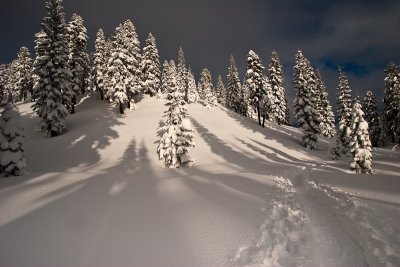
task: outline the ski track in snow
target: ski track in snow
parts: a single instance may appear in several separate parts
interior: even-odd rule
[[[370,209],[368,203],[358,198],[358,196],[328,185],[319,183],[311,180],[307,180],[308,185],[317,191],[317,197],[320,202],[327,202],[327,206],[333,209],[331,211],[339,217],[344,228],[353,239],[358,241],[359,246],[363,249],[365,259],[369,266],[400,266],[400,238],[398,221],[391,221],[391,218],[380,217],[376,216],[376,212]]]
[[[305,220],[305,216],[301,206],[296,202],[296,192],[290,180],[283,177],[279,176],[274,178],[276,184],[277,190],[271,194],[272,199],[263,211],[267,213],[268,217],[264,223],[260,226],[261,234],[259,239],[250,241],[239,249],[232,260],[235,265],[244,266],[295,266],[299,259],[298,248],[304,240],[302,232]]]

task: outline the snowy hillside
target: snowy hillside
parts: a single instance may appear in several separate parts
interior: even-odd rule
[[[257,266],[400,266],[400,152],[384,148],[373,150],[375,175],[354,174],[348,170],[349,159],[330,161],[328,155],[328,139],[320,140],[317,151],[307,151],[300,145],[301,135],[298,129],[267,123],[265,128],[260,128],[256,122],[221,107],[207,109],[199,104],[188,105],[188,111],[195,134],[196,147],[190,151],[194,166],[177,169],[167,169],[157,158],[157,132],[165,106],[155,98],[147,97],[137,105],[137,110],[119,114],[117,109],[102,101],[94,93],[83,98],[67,121],[68,132],[53,138],[46,138],[38,127],[39,120],[28,104],[18,104],[26,133],[26,176],[0,179],[0,266]]]

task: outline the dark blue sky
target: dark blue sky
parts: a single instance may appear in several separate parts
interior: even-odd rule
[[[232,0],[226,1],[204,0],[159,0],[155,1],[147,0],[65,0],[63,4],[67,19],[75,12],[83,17],[90,36],[89,47],[92,51],[95,34],[101,26],[107,35],[111,35],[118,24],[129,18],[134,22],[142,44],[150,31],[156,38],[160,54],[162,60],[176,58],[179,46],[184,47],[187,63],[191,65],[197,78],[203,67],[210,68],[215,83],[218,73],[226,77],[229,55],[234,54],[242,78],[245,71],[247,53],[251,48],[260,55],[266,67],[269,62],[269,56],[273,49],[277,51],[284,65],[285,81],[288,95],[293,95],[292,74],[295,52],[300,48],[315,68],[319,68],[328,88],[332,101],[336,90],[338,73],[337,65],[344,66],[349,78],[349,82],[354,94],[362,95],[368,90],[373,90],[380,100],[383,90],[384,69],[390,61],[400,64],[400,0],[363,1],[359,0],[338,1],[262,0]],[[13,0],[0,2],[0,30],[2,37],[0,44],[0,63],[9,63],[22,45],[33,49],[34,34],[40,30],[40,25],[44,12],[45,0]]]

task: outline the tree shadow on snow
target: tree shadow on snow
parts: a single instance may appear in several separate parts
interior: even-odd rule
[[[148,156],[148,151],[143,143],[138,144],[134,138],[117,165],[84,179],[75,180],[62,187],[43,195],[27,204],[32,205],[38,204],[40,206],[4,225],[0,229],[0,266],[29,266],[105,266],[120,265],[155,266],[174,261],[179,257],[195,259],[195,251],[187,241],[183,229],[185,228],[176,212],[183,203],[174,203],[161,193],[156,175],[153,171]],[[11,188],[9,194],[17,194],[18,188]],[[1,195],[0,200],[8,196]],[[60,173],[60,176],[69,175]]]

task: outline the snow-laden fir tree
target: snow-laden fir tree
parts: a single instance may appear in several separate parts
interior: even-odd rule
[[[216,89],[217,102],[222,105],[225,106],[226,104],[226,90],[222,80],[221,74],[220,76],[219,74],[217,82]]]
[[[93,56],[94,78],[94,82],[96,89],[100,94],[101,101],[102,99],[103,101],[105,92],[104,91],[104,81],[106,73],[108,57],[106,53],[106,40],[104,35],[104,31],[100,28],[97,33],[96,35],[95,46],[95,52]]]
[[[305,58],[300,50],[296,53],[296,62],[294,68],[294,79],[296,91],[296,96],[294,100],[294,116],[298,119],[298,123],[303,132],[302,141],[305,147],[311,150],[316,149],[316,146],[318,138],[317,136],[320,132],[319,125],[320,121],[320,117],[316,109],[315,100],[315,91],[317,90],[316,85],[315,74],[310,62]]]
[[[169,63],[166,59],[163,63],[162,67],[161,82],[161,91],[163,92],[167,92],[168,84],[167,85],[168,77],[169,67]]]
[[[384,93],[384,115],[387,132],[387,134],[391,139],[392,143],[396,142],[396,132],[400,122],[400,78],[399,67],[393,63],[390,63],[385,71],[386,75],[384,81],[385,86]]]
[[[164,113],[165,120],[165,124],[158,129],[158,133],[160,137],[159,144],[157,149],[160,160],[164,160],[166,167],[171,168],[175,168],[186,165],[192,161],[189,155],[189,149],[195,145],[194,140],[193,133],[186,108],[182,93],[177,86],[177,73],[175,65],[172,60],[170,63],[168,75],[166,103],[167,109]]]
[[[15,69],[15,73],[14,74],[16,78],[15,81],[15,88],[19,95],[19,100],[27,100],[29,96],[33,95],[33,82],[32,78],[33,64],[28,47],[21,47],[17,57]]]
[[[142,79],[144,92],[149,94],[150,96],[154,96],[157,92],[160,86],[160,76],[161,76],[159,55],[154,36],[150,33],[149,33],[145,46],[143,49],[142,66]]]
[[[5,100],[8,94],[7,90],[8,76],[8,68],[6,64],[0,64],[0,101],[1,101]]]
[[[227,87],[227,107],[234,111],[238,113],[240,113],[243,100],[241,94],[241,85],[239,77],[239,75],[233,55],[230,56],[230,62],[229,60],[230,65],[228,69],[227,82],[228,82]]]
[[[272,51],[271,57],[268,72],[269,70],[269,82],[271,86],[271,105],[270,103],[271,120],[279,124],[285,123],[286,120],[285,115],[287,109],[286,105],[285,96],[285,90],[283,86],[283,79],[282,66],[280,60],[276,51]]]
[[[379,115],[377,109],[377,105],[375,96],[371,91],[367,91],[366,96],[365,94],[364,101],[365,119],[368,124],[369,128],[369,135],[371,143],[374,147],[378,146],[380,142],[381,130],[379,123]]]
[[[337,90],[338,90],[337,95],[337,112],[339,117],[339,121],[338,136],[341,142],[342,154],[347,154],[349,147],[349,138],[351,131],[351,111],[352,107],[351,100],[351,91],[349,86],[347,77],[341,68],[339,68],[339,82]]]
[[[352,156],[352,160],[350,164],[350,168],[358,173],[372,173],[372,152],[371,143],[369,138],[368,127],[368,123],[364,119],[364,113],[362,110],[360,102],[356,99],[352,109],[351,116],[352,120],[351,123],[350,148],[350,152]]]
[[[194,103],[198,101],[199,100],[199,96],[198,92],[194,75],[189,66],[188,73],[188,99],[187,103]]]
[[[270,79],[265,75],[263,75],[263,89],[264,93],[263,98],[264,96],[263,103],[263,109],[267,120],[272,121],[273,121],[272,101],[274,100],[271,83],[270,84]]]
[[[20,114],[16,106],[11,101],[4,100],[1,104],[3,111],[1,112],[0,123],[0,173],[4,173],[6,177],[7,176],[12,175],[16,176],[23,175],[25,171],[26,164],[24,152],[24,140],[25,136]]]
[[[104,96],[106,100],[110,103],[112,102],[113,90],[109,89],[109,85],[110,85],[109,81],[108,70],[108,65],[111,58],[111,56],[113,49],[113,40],[112,42],[111,38],[107,38],[106,42],[105,43],[105,49],[104,53],[105,63],[105,70],[103,78],[103,86]]]
[[[71,20],[68,24],[67,28],[69,36],[69,64],[71,69],[72,75],[72,88],[73,92],[71,113],[75,113],[74,105],[78,104],[77,103],[77,97],[85,92],[86,82],[90,74],[90,65],[89,56],[86,48],[88,39],[87,30],[85,26],[82,17],[77,14],[73,14]]]
[[[324,83],[321,77],[319,70],[317,70],[316,75],[317,95],[317,99],[316,99],[319,103],[318,107],[320,116],[320,123],[319,127],[322,135],[329,138],[333,138],[336,132],[335,123],[334,112],[333,114],[332,107],[328,99],[328,94]]]
[[[185,56],[182,47],[180,47],[179,50],[178,54],[177,71],[177,85],[180,91],[182,92],[184,96],[184,100],[187,101],[188,85],[188,74],[186,64]]]
[[[209,109],[214,106],[217,105],[217,101],[215,96],[213,93],[213,86],[212,79],[210,71],[206,68],[204,68],[201,73],[198,88],[201,93],[200,96],[203,102],[203,105],[207,107]]]
[[[65,20],[61,0],[49,0],[46,4],[46,16],[42,22],[42,32],[37,36],[35,49],[36,53],[36,58],[34,64],[35,83],[34,88],[34,97],[37,101],[32,107],[37,113],[41,121],[41,128],[49,135],[53,137],[59,135],[66,127],[66,119],[68,115],[68,111],[71,107],[72,92],[71,85],[71,78],[72,76],[68,62],[69,57],[68,38]]]
[[[8,85],[7,85],[9,92],[11,92],[13,99],[19,99],[20,92],[19,91],[16,86],[18,78],[16,74],[17,72],[18,58],[16,59],[14,59],[9,65],[7,69],[8,71]]]
[[[130,108],[133,103],[133,96],[140,93],[141,87],[141,71],[140,64],[141,60],[140,49],[140,43],[133,24],[129,19],[116,28],[113,38],[113,45],[110,57],[107,66],[107,80],[106,82],[107,92],[114,102],[118,104],[120,113],[124,113],[126,107]]]
[[[251,105],[255,108],[258,106],[258,102],[263,98],[265,93],[263,89],[263,78],[264,74],[263,73],[264,67],[258,55],[252,50],[250,50],[247,57],[247,66],[245,79],[244,83],[249,92],[250,101]]]
[[[284,100],[286,104],[285,103],[286,107],[285,112],[285,117],[284,124],[290,126],[291,124],[290,116],[290,112],[287,97],[286,99],[286,96]]]

